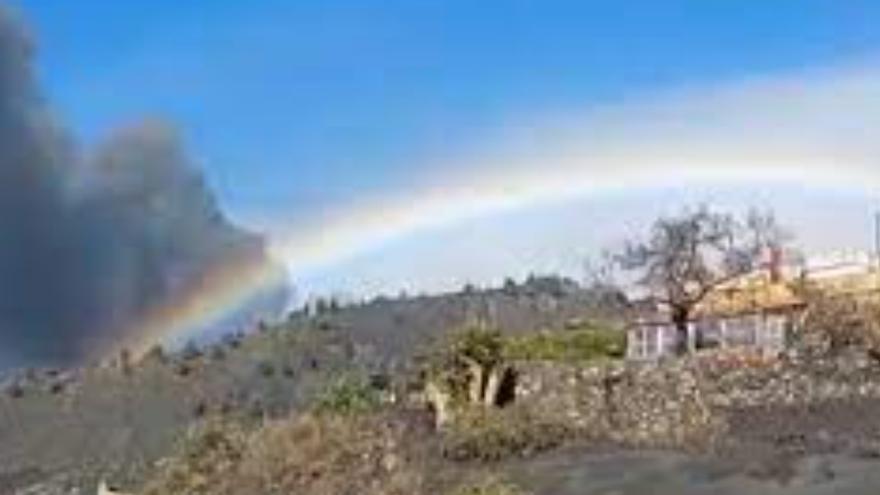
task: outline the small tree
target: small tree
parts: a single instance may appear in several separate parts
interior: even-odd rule
[[[202,351],[196,342],[191,340],[186,343],[181,352],[181,356],[183,360],[188,361],[196,360],[202,356]]]
[[[865,349],[875,359],[880,359],[880,303],[876,298],[837,294],[813,285],[806,284],[799,288],[799,296],[805,301],[806,311],[795,342],[804,350],[821,353],[836,352],[852,347]]]
[[[502,388],[511,373],[510,367],[504,363],[504,341],[499,331],[473,327],[456,332],[448,337],[448,342],[428,358],[427,368],[423,370],[426,374],[425,392],[427,399],[432,405],[436,414],[436,423],[439,428],[450,421],[453,411],[467,405],[481,405],[488,408],[501,405],[503,395]]]
[[[318,297],[314,302],[314,309],[313,311],[315,315],[319,316],[323,315],[327,313],[329,308],[329,303],[322,297]]]
[[[119,367],[122,372],[125,376],[129,376],[133,373],[132,352],[127,348],[122,348],[119,353],[118,359],[119,361]]]
[[[518,286],[515,280],[507,276],[504,280],[502,288],[502,292],[507,295],[511,296],[515,296],[518,290]]]
[[[694,309],[713,289],[754,269],[767,249],[780,249],[788,237],[778,225],[773,214],[751,210],[742,221],[728,214],[716,212],[704,205],[694,210],[686,210],[677,216],[660,218],[655,221],[647,238],[628,242],[622,251],[614,256],[615,263],[623,269],[640,273],[635,282],[648,291],[652,300],[665,306],[670,311],[670,318],[677,330],[677,349],[680,354],[687,353],[687,328]]]
[[[153,362],[163,363],[167,361],[167,358],[164,347],[160,344],[154,344],[147,350],[142,359],[146,361]]]

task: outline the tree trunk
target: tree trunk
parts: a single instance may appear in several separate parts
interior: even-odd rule
[[[500,366],[491,370],[488,377],[484,394],[483,402],[486,407],[493,407],[499,404],[499,393],[506,369]]]
[[[446,426],[451,420],[452,414],[451,405],[452,399],[450,393],[439,386],[433,381],[429,381],[426,386],[425,391],[426,400],[433,408],[435,416],[435,428],[439,430]]]
[[[463,358],[469,369],[469,402],[475,404],[483,402],[487,370],[484,369],[483,365],[475,360],[467,358]]]
[[[673,308],[672,315],[672,321],[676,329],[676,352],[679,356],[688,354],[689,350],[688,328],[690,312],[688,308]]]

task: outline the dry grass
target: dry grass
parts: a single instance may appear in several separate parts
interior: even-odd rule
[[[494,476],[488,476],[483,479],[475,483],[471,483],[463,485],[454,490],[450,495],[528,495],[524,491],[514,485],[501,480]]]
[[[404,452],[401,430],[379,415],[362,416],[342,415],[304,415],[269,423],[249,435],[243,435],[240,427],[228,424],[214,423],[189,437],[176,457],[170,460],[146,489],[146,495],[225,495],[305,493],[319,495],[357,494],[415,495],[423,492],[421,474],[410,465],[410,460]]]
[[[476,461],[491,462],[513,457],[524,457],[559,446],[569,438],[571,431],[564,425],[551,421],[526,407],[514,405],[503,409],[477,407],[464,411],[444,434],[443,449],[445,457],[458,461]]]
[[[804,293],[808,307],[800,337],[803,344],[823,352],[829,351],[833,352],[850,347],[862,347],[874,353],[880,353],[880,300],[875,297],[838,296],[813,289]]]
[[[248,443],[249,433],[240,423],[212,418],[189,431],[180,443],[175,456],[162,462],[157,476],[146,487],[144,491],[145,495],[165,495],[180,494],[193,495],[223,493],[221,489],[227,485],[229,473],[237,470],[244,456]]]
[[[425,448],[431,438],[420,434],[401,416],[387,410],[368,414],[307,414],[270,422],[252,430],[225,420],[210,419],[186,437],[175,456],[166,461],[141,493],[145,495],[274,495],[306,494],[315,495],[436,495],[524,495],[520,490],[494,476],[462,476],[483,465],[443,461],[438,457],[428,460],[433,448]],[[550,447],[561,441],[562,432],[518,410],[476,412],[446,438],[448,451],[457,460],[496,460]]]

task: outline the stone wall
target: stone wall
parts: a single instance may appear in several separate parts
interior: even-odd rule
[[[800,358],[792,354],[770,359],[751,355],[727,353],[704,353],[694,356],[651,363],[618,362],[579,365],[555,363],[517,363],[518,379],[515,400],[539,410],[541,414],[572,426],[583,435],[639,446],[673,447],[704,446],[713,444],[727,429],[726,412],[737,409],[778,405],[807,405],[848,398],[880,398],[880,366],[865,353],[856,350],[832,357]]]

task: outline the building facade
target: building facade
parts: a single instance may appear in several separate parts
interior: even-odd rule
[[[693,311],[692,318],[687,327],[687,343],[691,352],[706,349],[747,349],[768,356],[776,355],[785,348],[792,334],[799,328],[808,309],[806,301],[798,294],[798,287],[812,286],[842,297],[857,297],[880,294],[880,271],[875,260],[869,256],[849,252],[805,259],[797,265],[783,266],[777,257],[761,269],[738,278],[720,286],[708,294]],[[635,319],[627,332],[627,356],[632,359],[654,359],[675,353],[677,345],[677,330],[662,308],[654,307]]]
[[[775,355],[784,350],[790,336],[796,329],[801,313],[793,308],[789,311],[752,312],[736,315],[728,315],[695,319],[688,323],[687,332],[687,342],[689,350],[748,348],[765,355]],[[644,320],[638,322],[628,329],[627,342],[627,356],[631,359],[654,359],[675,353],[677,347],[678,331],[675,326],[667,321],[652,321]]]

